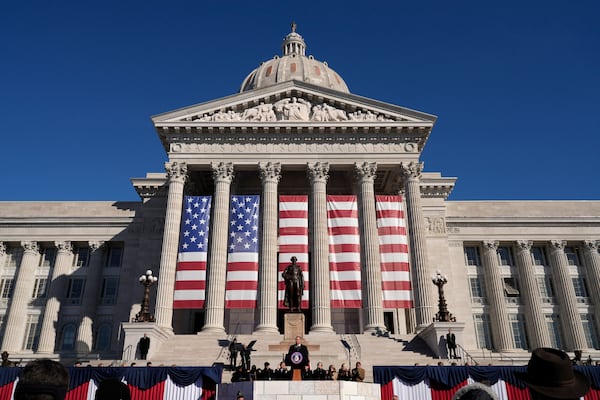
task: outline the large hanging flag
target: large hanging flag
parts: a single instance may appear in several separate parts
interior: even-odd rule
[[[279,198],[279,245],[278,264],[279,268],[278,279],[278,308],[285,308],[283,302],[285,294],[285,284],[281,274],[290,263],[292,257],[297,257],[297,264],[302,267],[304,279],[304,290],[301,304],[301,308],[308,308],[309,291],[310,285],[308,267],[309,263],[308,230],[308,196],[304,195],[281,195]]]
[[[204,307],[206,279],[206,269],[211,201],[211,196],[184,196],[177,265],[176,270],[173,309],[195,309]]]
[[[229,234],[225,299],[227,308],[256,308],[258,281],[259,204],[261,198],[257,195],[233,195],[231,199],[229,222]]]
[[[331,300],[331,308],[362,308],[360,259],[360,237],[358,219],[357,197],[353,195],[348,196],[330,195],[327,199],[328,229],[329,235],[329,257]]]
[[[406,227],[404,215],[404,209],[401,196],[387,196],[381,195],[376,197],[376,205],[377,223],[380,247],[381,268],[382,274],[383,308],[412,308],[412,299]]]

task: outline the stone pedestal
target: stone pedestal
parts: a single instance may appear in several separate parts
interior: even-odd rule
[[[253,382],[242,382],[226,384],[218,384],[217,391],[216,400],[229,400],[236,399],[238,392],[241,392],[246,400],[262,399],[281,400],[381,400],[381,389],[379,384],[372,383],[341,381],[255,381]]]
[[[303,337],[305,330],[305,317],[303,313],[286,313],[284,316],[284,341],[290,340],[293,342],[297,336]]]
[[[123,323],[122,325],[125,335],[123,347],[122,360],[134,360],[140,358],[138,343],[141,337],[145,334],[150,338],[150,345],[147,357],[148,361],[158,352],[164,342],[166,342],[172,334],[167,330],[163,329],[156,324],[158,323]]]
[[[463,342],[464,323],[456,322],[434,322],[421,331],[417,336],[425,341],[430,348],[438,358],[448,358],[446,343],[446,335],[450,328],[455,335],[457,345],[461,346]],[[461,353],[457,347],[457,356],[462,357],[460,353]]]

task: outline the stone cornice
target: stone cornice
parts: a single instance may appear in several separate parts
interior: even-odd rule
[[[145,199],[154,197],[159,196],[166,196],[167,192],[167,188],[166,184],[168,180],[166,173],[152,173],[143,178],[131,178],[130,180],[140,198]]]

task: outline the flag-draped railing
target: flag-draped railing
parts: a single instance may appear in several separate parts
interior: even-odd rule
[[[117,379],[126,383],[130,390],[132,400],[161,400],[165,399],[190,400],[215,400],[216,386],[221,382],[222,366],[214,367],[69,367],[69,389],[65,400],[93,400],[99,383],[107,379]],[[13,367],[9,368],[0,368],[0,399],[7,400],[12,398],[21,368]]]
[[[395,393],[401,400],[451,400],[453,395],[462,387],[474,382],[482,382],[490,386],[491,390],[496,394],[499,400],[530,400],[530,395],[523,382],[516,377],[515,372],[522,372],[526,371],[526,366],[513,367],[491,366],[409,366],[395,367],[375,366],[373,370],[374,382],[381,384],[381,400],[391,400]],[[600,368],[591,366],[577,366],[574,368],[587,376],[591,383],[591,390],[584,396],[584,400],[600,400]]]

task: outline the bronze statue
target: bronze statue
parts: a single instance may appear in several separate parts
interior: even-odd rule
[[[284,305],[289,308],[290,311],[295,311],[300,312],[302,299],[304,288],[304,281],[302,269],[297,263],[297,258],[292,256],[291,261],[282,274],[285,284],[285,290]]]

